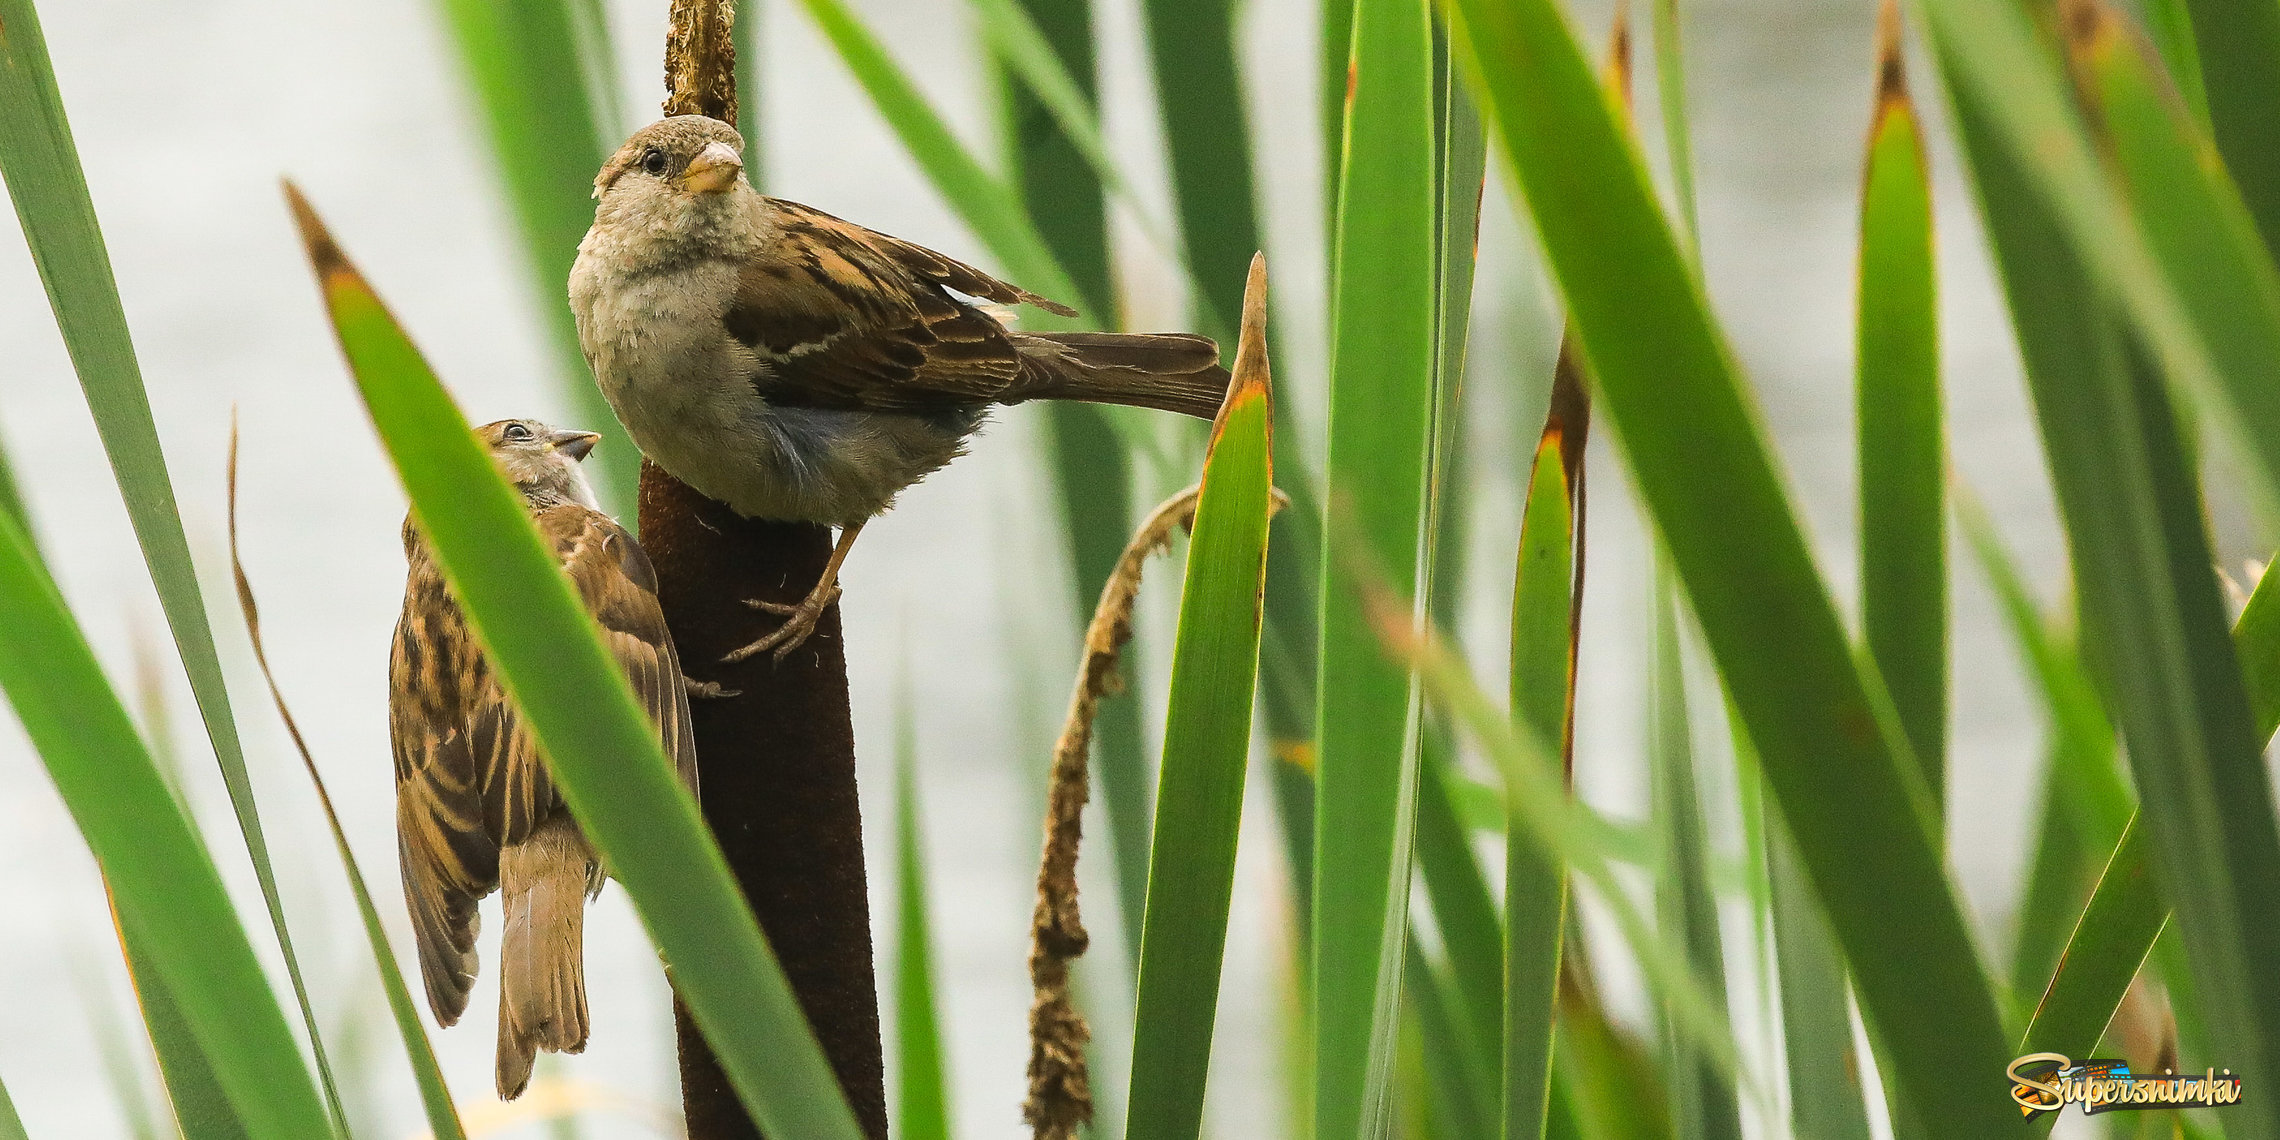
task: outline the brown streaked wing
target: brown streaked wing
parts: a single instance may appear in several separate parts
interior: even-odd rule
[[[630,681],[636,697],[660,731],[661,742],[679,777],[693,792],[696,787],[696,755],[685,679],[658,600],[656,578],[649,560],[630,534],[608,517],[573,503],[547,509],[537,516],[540,530],[553,546],[580,597],[602,629],[605,643]]]
[[[476,973],[476,902],[498,886],[498,846],[485,824],[478,765],[466,729],[469,668],[481,669],[480,654],[432,561],[415,541],[406,542],[411,562],[404,606],[392,645],[390,720],[396,779],[400,871],[427,995],[438,1021],[449,1026],[463,1014]]]

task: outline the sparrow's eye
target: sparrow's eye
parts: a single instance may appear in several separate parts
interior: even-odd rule
[[[515,423],[509,425],[504,431],[504,436],[507,440],[518,442],[529,441],[534,437],[531,429],[520,423]]]
[[[652,175],[660,175],[666,170],[667,160],[661,150],[652,147],[645,150],[641,162],[642,168]]]

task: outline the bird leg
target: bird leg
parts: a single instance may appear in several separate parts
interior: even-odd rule
[[[794,605],[747,598],[745,604],[759,610],[785,615],[785,622],[772,633],[723,657],[724,662],[735,663],[772,648],[778,663],[810,637],[822,613],[842,595],[837,580],[841,568],[863,526],[858,522],[843,528],[817,584],[803,600]]]

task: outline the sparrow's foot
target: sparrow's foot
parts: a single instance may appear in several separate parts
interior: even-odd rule
[[[745,604],[755,609],[786,616],[784,623],[772,633],[723,657],[724,663],[736,663],[763,652],[772,650],[775,660],[780,662],[809,638],[824,611],[841,597],[842,589],[835,583],[826,588],[812,592],[798,604],[787,604],[747,598]]]
[[[741,691],[727,688],[717,682],[707,681],[699,681],[683,676],[684,686],[688,696],[693,700],[712,700],[733,698],[741,695]]]

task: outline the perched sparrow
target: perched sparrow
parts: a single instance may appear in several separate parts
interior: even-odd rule
[[[821,581],[799,606],[752,603],[787,616],[782,628],[728,656],[735,661],[773,647],[779,657],[802,641],[837,594],[836,575],[861,527],[906,488],[960,454],[991,406],[1047,397],[1137,406],[1212,418],[1230,378],[1209,338],[1181,334],[1023,333],[1010,330],[977,302],[1029,303],[1066,316],[1073,311],[929,250],[753,190],[742,175],[741,136],[724,122],[682,115],[645,126],[610,159],[596,179],[597,218],[581,245],[568,288],[581,342],[603,392],[634,440],[664,471],[748,517],[805,521],[843,528]]]
[[[428,999],[440,1024],[454,1025],[463,1014],[476,973],[477,903],[495,889],[504,886],[496,1088],[508,1100],[525,1090],[537,1050],[579,1052],[589,1035],[582,958],[583,905],[604,884],[605,870],[555,790],[536,743],[493,672],[412,519],[402,529],[410,574],[391,654],[391,714],[401,871]],[[553,429],[533,421],[505,419],[477,431],[516,488],[651,716],[683,782],[695,788],[695,755],[685,681],[659,605],[652,567],[632,536],[598,510],[578,464],[600,438],[594,433]]]

